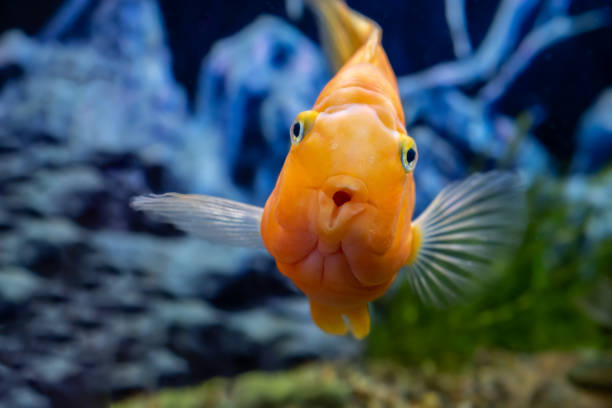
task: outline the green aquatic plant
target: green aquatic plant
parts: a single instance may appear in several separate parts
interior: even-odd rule
[[[455,365],[466,360],[478,347],[497,348],[529,352],[552,349],[570,349],[586,347],[601,348],[606,341],[594,322],[578,305],[580,299],[596,282],[597,277],[606,273],[607,267],[612,264],[612,238],[594,239],[589,235],[600,215],[586,201],[568,199],[568,185],[563,181],[541,180],[533,185],[529,192],[529,222],[524,237],[512,259],[499,259],[495,266],[498,277],[481,293],[445,310],[423,306],[406,283],[401,283],[394,294],[383,299],[374,305],[376,327],[369,340],[369,356],[374,357],[390,358],[406,363],[412,363],[432,360],[443,365]],[[595,177],[595,182],[608,181],[612,172]]]

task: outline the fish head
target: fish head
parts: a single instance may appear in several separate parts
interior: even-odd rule
[[[308,294],[316,289],[331,288],[333,293],[344,292],[373,294],[373,288],[388,287],[410,253],[411,221],[414,204],[414,186],[412,172],[416,163],[416,145],[403,129],[392,127],[382,121],[374,108],[366,104],[353,104],[322,112],[308,111],[299,114],[290,131],[292,144],[274,189],[265,206],[261,227],[264,244],[276,260],[280,270]]]

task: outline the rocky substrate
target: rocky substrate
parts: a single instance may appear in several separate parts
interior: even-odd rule
[[[250,372],[234,378],[215,378],[196,387],[163,391],[158,394],[138,396],[115,404],[114,408],[159,407],[187,408],[228,407],[242,408],[263,407],[416,407],[428,408],[449,407],[473,408],[482,407],[541,407],[602,408],[612,406],[612,393],[586,391],[575,387],[568,377],[568,372],[582,359],[573,353],[549,352],[531,355],[502,352],[480,352],[461,370],[451,372],[440,370],[432,362],[415,367],[407,367],[387,361],[343,362],[322,362],[303,365],[292,370],[280,372]]]

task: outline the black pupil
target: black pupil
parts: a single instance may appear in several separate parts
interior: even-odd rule
[[[406,159],[407,163],[410,163],[415,160],[416,156],[416,154],[415,150],[411,148],[406,153]]]
[[[301,123],[298,122],[294,123],[292,130],[294,137],[298,138],[300,134],[300,124]]]

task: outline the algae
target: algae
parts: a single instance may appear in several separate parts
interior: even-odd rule
[[[461,371],[448,372],[431,363],[409,367],[387,360],[316,362],[278,373],[250,372],[231,379],[212,379],[197,387],[166,391],[146,396],[138,396],[116,404],[112,408],[207,408],[211,407],[262,408],[328,408],[372,408],[513,407],[603,408],[609,406],[609,399],[591,395],[573,387],[565,375],[578,358],[575,354],[546,352],[535,355],[479,351]]]
[[[208,381],[199,386],[176,390],[168,390],[156,395],[142,396],[114,405],[115,408],[147,408],[152,407],[167,408],[206,408],[210,407],[227,408],[255,408],[310,407],[332,408],[342,406],[350,399],[351,389],[344,380],[340,378],[335,370],[330,365],[323,365],[314,370],[312,366],[307,365],[286,373],[249,372],[239,376],[237,380],[222,378],[216,378]]]

